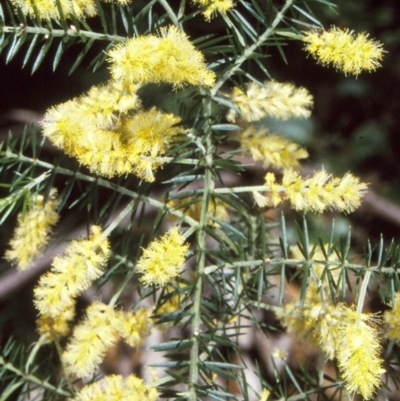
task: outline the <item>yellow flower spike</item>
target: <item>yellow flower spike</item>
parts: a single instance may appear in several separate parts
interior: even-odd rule
[[[343,30],[333,27],[327,31],[311,31],[306,33],[302,40],[306,43],[305,49],[322,65],[327,65],[331,64],[337,69],[347,74],[358,76],[363,70],[372,71],[381,66],[380,61],[382,60],[384,52],[382,48],[383,45],[379,42],[368,38],[368,34],[362,33],[355,35],[354,31]]]
[[[283,191],[285,191],[285,198],[289,200],[293,208],[299,211],[311,211],[319,213],[323,212],[327,209],[332,209],[348,213],[352,212],[358,208],[362,197],[367,189],[367,185],[360,182],[358,178],[347,172],[342,179],[334,178],[329,174],[323,170],[314,174],[314,176],[304,179],[296,172],[292,169],[288,169],[284,171],[282,182]]]
[[[337,345],[337,355],[338,364],[341,374],[345,381],[345,386],[348,391],[352,393],[360,393],[364,399],[368,400],[372,398],[376,390],[381,384],[381,374],[385,372],[382,366],[382,361],[379,356],[380,352],[379,336],[376,327],[378,319],[370,314],[360,314],[356,311],[343,305],[342,307],[344,314],[342,323],[339,329],[339,337]]]
[[[57,190],[52,188],[47,201],[44,205],[44,196],[36,194],[32,208],[24,214],[20,213],[17,219],[17,226],[14,231],[13,237],[10,241],[10,249],[6,251],[5,258],[12,263],[16,265],[19,270],[26,270],[32,262],[34,258],[41,252],[47,243],[53,228],[59,220],[59,215],[57,211],[60,201],[57,197]]]
[[[235,87],[231,95],[231,102],[236,105],[240,111],[243,120],[250,122],[259,120],[268,116],[284,120],[294,117],[308,118],[311,114],[310,110],[313,105],[313,97],[304,87],[297,88],[293,85],[289,83],[280,83],[273,81],[265,81],[262,86],[254,82],[247,83],[245,91]],[[237,112],[231,108],[227,115],[228,121],[235,122],[237,117]]]
[[[82,378],[94,373],[103,360],[106,353],[119,339],[119,333],[121,322],[113,308],[100,302],[95,302],[88,307],[85,319],[75,327],[71,339],[66,348],[62,356],[64,362],[69,373]]]
[[[155,108],[145,111],[139,110],[133,116],[127,113],[140,107],[140,103],[136,94],[136,86],[132,84],[110,81],[106,84],[94,87],[85,95],[54,107],[48,110],[42,123],[44,135],[49,138],[54,145],[60,148],[66,153],[77,158],[80,163],[88,167],[91,172],[108,177],[133,173],[149,182],[154,181],[154,172],[162,164],[148,159],[157,157],[165,153],[172,141],[174,136],[181,132],[181,127],[174,126],[180,122],[179,117],[159,111]]]
[[[242,148],[247,148],[250,150],[253,160],[258,160],[263,161],[264,167],[272,166],[280,168],[295,168],[299,167],[299,160],[303,159],[308,157],[308,152],[299,145],[279,135],[269,133],[268,129],[264,127],[249,126],[240,136],[240,143]]]
[[[121,80],[129,84],[134,83],[157,83],[166,82],[171,84],[175,88],[179,88],[186,84],[211,87],[215,81],[215,74],[206,68],[203,55],[197,51],[185,34],[174,26],[160,28],[160,36],[151,35],[134,37],[126,42],[119,44],[113,49],[108,54],[111,65],[110,69],[114,80]]]
[[[158,240],[155,240],[148,245],[143,251],[142,255],[138,261],[137,266],[137,271],[143,274],[140,280],[146,285],[154,284],[163,287],[171,280],[179,275],[185,261],[185,255],[189,248],[189,244],[185,243],[183,238],[179,233],[177,227],[171,229]]]
[[[76,297],[90,286],[92,282],[103,274],[103,269],[108,260],[110,252],[108,240],[102,236],[101,228],[97,226],[92,226],[89,238],[78,241],[72,241],[65,251],[63,255],[54,258],[51,270],[43,275],[39,280],[37,287],[34,290],[34,303],[40,314],[57,319],[64,313],[65,309],[73,307]]]
[[[102,379],[93,383],[84,386],[71,401],[92,401],[96,400],[119,401],[133,400],[148,401],[156,401],[158,398],[158,392],[154,386],[144,384],[143,380],[132,374],[126,377],[118,375],[112,375],[106,376]]]
[[[40,19],[44,20],[59,19],[60,16],[56,1],[52,0],[11,0],[11,3],[16,7],[20,8],[23,14],[27,15],[32,18],[36,17],[35,10],[35,6]],[[97,15],[97,11],[94,0],[60,0],[61,7],[65,18],[69,18],[73,15],[79,18],[90,17]]]

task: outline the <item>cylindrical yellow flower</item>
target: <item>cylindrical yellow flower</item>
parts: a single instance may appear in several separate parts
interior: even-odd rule
[[[92,284],[92,282],[103,274],[103,269],[107,262],[110,252],[108,240],[102,234],[102,229],[98,226],[92,226],[89,238],[78,241],[72,241],[65,251],[64,255],[60,257],[56,257],[53,261],[51,270],[40,278],[39,282],[34,291],[34,302],[36,307],[42,315],[56,318],[63,313],[64,310],[73,306],[75,302],[75,298]]]
[[[339,337],[336,354],[341,374],[345,381],[345,386],[348,391],[352,393],[360,393],[364,399],[368,400],[372,398],[374,393],[381,383],[381,374],[385,372],[382,366],[382,361],[379,356],[380,352],[379,333],[375,327],[376,319],[371,315],[357,313],[354,309],[342,306],[345,313],[339,331]]]
[[[272,166],[280,168],[295,168],[299,167],[299,160],[309,157],[306,149],[284,137],[274,134],[270,134],[267,128],[263,127],[258,128],[252,125],[241,134],[240,139],[241,147],[249,149],[253,160],[258,160],[262,161],[265,167]]]
[[[189,247],[189,244],[185,243],[183,237],[179,234],[177,226],[176,228],[171,229],[158,240],[155,240],[148,245],[144,250],[142,255],[138,261],[137,266],[138,272],[143,274],[140,280],[147,285],[154,284],[163,287],[172,279],[179,275],[185,261],[185,255]]]
[[[85,319],[75,327],[71,340],[62,356],[67,368],[70,373],[82,378],[88,375],[93,374],[103,360],[107,350],[111,348],[117,341],[119,337],[120,319],[118,319],[113,308],[100,302],[95,302],[88,307]]]
[[[215,81],[215,74],[206,68],[203,55],[197,51],[184,32],[173,26],[160,28],[160,37],[154,35],[138,36],[118,45],[108,53],[112,77],[117,81],[121,80],[128,83],[156,83],[167,82],[178,88],[187,83],[198,86],[212,86]]]
[[[21,9],[24,14],[34,18],[36,15],[36,10],[38,17],[44,20],[57,19],[61,18],[56,1],[52,0],[11,0],[11,3],[15,6]],[[90,17],[97,15],[97,11],[94,0],[60,0],[60,3],[64,17],[68,18],[74,15],[79,18]]]
[[[324,170],[315,173],[314,176],[303,179],[297,172],[292,169],[286,169],[284,173],[280,189],[283,198],[289,200],[293,208],[299,211],[311,211],[320,213],[328,209],[333,209],[342,212],[350,213],[357,209],[361,203],[361,199],[367,189],[367,185],[354,176],[350,173],[346,173],[342,178],[334,178]]]
[[[240,111],[243,120],[250,122],[259,120],[268,116],[284,120],[294,117],[299,117],[306,118],[310,116],[313,103],[313,97],[304,87],[297,88],[293,85],[289,83],[280,83],[273,81],[265,81],[263,86],[253,82],[247,83],[245,91],[235,87],[231,95],[231,100],[233,104],[237,106]],[[237,112],[231,108],[227,115],[228,121],[235,122],[237,117]]]
[[[53,228],[59,219],[59,215],[57,211],[60,202],[57,198],[57,190],[53,188],[50,192],[48,200],[44,204],[44,196],[35,194],[32,208],[24,214],[20,213],[18,216],[17,226],[14,231],[13,237],[10,241],[10,245],[11,249],[7,250],[5,254],[5,258],[17,266],[18,270],[26,270],[33,260],[42,250],[47,243]]]
[[[331,64],[337,69],[345,73],[357,76],[364,70],[371,71],[379,67],[383,56],[382,43],[369,39],[367,34],[363,33],[355,34],[347,29],[343,30],[333,27],[327,31],[310,31],[306,33],[302,40],[306,43],[305,49],[319,62],[323,65],[327,65]]]
[[[150,385],[145,385],[143,381],[132,374],[126,377],[123,377],[119,375],[109,375],[94,383],[84,386],[79,392],[71,401],[95,401],[99,400],[116,401],[140,401],[156,401],[158,398],[158,393],[155,387]]]

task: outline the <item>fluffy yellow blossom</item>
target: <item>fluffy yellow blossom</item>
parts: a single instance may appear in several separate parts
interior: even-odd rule
[[[200,6],[205,7],[203,14],[206,20],[210,20],[213,14],[214,14],[218,11],[223,13],[233,8],[234,4],[233,0],[194,0],[193,2],[200,5]]]
[[[118,332],[120,336],[124,339],[126,343],[133,347],[137,346],[142,344],[143,340],[150,335],[152,325],[152,321],[150,318],[150,311],[145,308],[141,308],[134,312],[116,311],[116,317],[119,321]]]
[[[60,314],[55,317],[51,317],[46,315],[40,315],[37,321],[37,329],[40,336],[40,341],[44,343],[45,342],[51,342],[60,337],[64,337],[69,333],[70,327],[70,323],[73,319],[75,315],[74,305],[65,308]]]
[[[285,120],[294,117],[299,117],[306,118],[310,116],[313,103],[313,97],[304,87],[297,88],[293,85],[289,83],[280,83],[273,81],[265,81],[262,86],[254,82],[248,83],[244,91],[239,88],[235,87],[231,95],[231,100],[237,107],[240,111],[242,119],[250,122],[259,120],[267,116]],[[231,108],[227,115],[228,121],[235,122],[237,117],[237,112]]]
[[[75,327],[70,341],[67,346],[62,356],[69,373],[81,378],[94,373],[103,360],[106,353],[119,339],[119,329],[121,325],[121,321],[117,317],[113,308],[100,302],[95,302],[88,307],[85,319]]]
[[[270,187],[271,196],[274,200],[274,205],[279,204],[279,196],[281,200],[289,200],[294,209],[300,211],[311,211],[321,213],[328,209],[333,209],[342,212],[350,213],[357,209],[360,205],[361,199],[367,188],[366,184],[362,183],[350,173],[346,173],[343,178],[334,178],[324,170],[318,171],[312,177],[306,178],[302,178],[297,172],[292,169],[286,169],[283,176],[282,185],[278,187],[275,183],[272,173],[267,173],[265,185]]]
[[[150,385],[145,385],[143,381],[132,374],[126,377],[123,377],[119,375],[109,375],[100,380],[83,387],[75,397],[70,401],[100,401],[104,400],[111,401],[156,401],[158,398],[158,393],[155,387]]]
[[[171,229],[158,240],[153,241],[143,250],[143,254],[138,261],[137,266],[138,272],[143,274],[141,281],[146,285],[154,284],[162,287],[166,285],[169,281],[178,276],[185,262],[185,255],[189,247],[189,244],[184,243],[184,239],[179,233],[177,227]]]
[[[88,167],[91,172],[108,177],[133,173],[149,182],[154,181],[154,172],[161,164],[148,159],[162,155],[168,148],[173,139],[181,130],[176,124],[180,122],[180,118],[171,114],[163,113],[154,108],[147,111],[140,110],[133,115],[127,115],[128,111],[139,107],[140,103],[135,93],[136,89],[134,85],[123,84],[120,81],[92,88],[88,94],[59,105],[48,110],[42,123],[44,135],[50,139],[54,145],[62,149],[66,153],[77,158],[79,162]]]
[[[371,315],[358,313],[353,308],[342,307],[344,315],[342,323],[339,329],[339,337],[336,356],[338,361],[338,365],[342,376],[345,381],[345,386],[348,391],[352,393],[359,393],[367,400],[372,398],[376,389],[381,385],[380,375],[385,372],[382,366],[382,361],[379,356],[380,352],[379,336],[376,327],[377,319]]]
[[[364,70],[371,71],[379,67],[383,56],[382,43],[368,38],[368,34],[362,33],[356,34],[348,29],[342,30],[333,26],[329,31],[310,31],[306,33],[302,40],[306,43],[305,49],[319,62],[323,65],[327,65],[331,64],[337,69],[343,71],[346,75],[349,74],[357,76]]]
[[[11,0],[11,2],[15,7],[20,8],[23,14],[33,18],[36,16],[35,7],[39,18],[45,20],[56,19],[60,18],[59,10],[57,6],[57,2],[54,0]],[[60,3],[64,17],[68,18],[73,15],[79,18],[90,17],[97,15],[97,11],[94,0],[60,0]]]
[[[63,255],[55,257],[53,261],[51,270],[43,275],[40,279],[37,286],[34,290],[34,303],[41,315],[51,317],[57,319],[67,308],[71,308],[75,302],[75,298],[92,284],[92,282],[103,274],[103,269],[108,260],[110,252],[108,240],[102,236],[102,231],[100,227],[96,226],[92,226],[90,235],[88,239],[77,241],[72,241],[65,251]]]
[[[253,197],[256,204],[260,207],[272,206],[275,207],[281,203],[283,199],[281,193],[283,189],[281,186],[276,183],[276,176],[270,172],[265,175],[265,184],[268,188],[268,192],[264,195],[259,192],[253,191]]]
[[[299,145],[281,136],[274,134],[270,134],[267,128],[261,127],[250,126],[240,135],[240,143],[242,148],[248,148],[250,151],[253,159],[263,161],[264,167],[272,166],[280,168],[295,168],[299,167],[299,160],[308,157],[308,152]]]
[[[88,306],[85,319],[75,327],[71,341],[69,342],[63,355],[63,359],[67,366],[68,371],[78,377],[84,377],[95,372],[95,371],[103,360],[106,353],[121,337],[125,342],[131,346],[139,346],[149,334],[152,326],[152,322],[150,318],[150,311],[144,308],[139,309],[135,312],[116,311],[114,308],[97,301]]]
[[[400,341],[400,292],[396,292],[394,300],[394,305],[392,305],[392,310],[384,312],[383,316],[383,320],[385,324],[385,337],[392,341],[399,343]]]
[[[157,83],[166,82],[172,84],[176,89],[182,86],[186,83],[199,86],[213,86],[215,79],[215,74],[206,69],[203,55],[198,51],[194,47],[186,35],[177,28],[173,26],[160,28],[160,37],[154,35],[138,36],[118,45],[108,53],[111,66],[111,73],[114,79],[118,81],[121,80],[129,84],[134,83]]]
[[[10,241],[10,249],[6,251],[5,256],[6,259],[16,265],[19,270],[26,270],[33,260],[41,251],[47,243],[53,228],[59,219],[59,215],[57,211],[60,202],[57,198],[57,191],[53,188],[50,193],[46,203],[44,203],[44,197],[38,194],[34,195],[33,204],[30,210],[25,213],[19,213],[17,220],[17,226],[14,231],[13,237]]]

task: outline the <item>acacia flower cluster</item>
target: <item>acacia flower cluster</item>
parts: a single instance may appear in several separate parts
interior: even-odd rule
[[[154,108],[147,111],[140,110],[129,116],[128,111],[140,107],[140,103],[136,94],[134,85],[125,86],[118,82],[111,81],[106,85],[92,88],[88,94],[54,107],[48,110],[42,123],[43,129],[43,134],[66,153],[77,158],[79,162],[86,166],[94,173],[109,177],[131,173],[150,182],[154,180],[154,172],[161,163],[150,160],[164,153],[175,136],[180,132],[180,127],[174,126],[180,122],[180,118],[170,114],[164,113]]]
[[[262,85],[252,82],[248,83],[245,90],[235,87],[230,96],[230,100],[240,111],[240,115],[243,120],[249,122],[257,121],[267,116],[285,120],[294,117],[308,118],[312,112],[310,110],[313,105],[313,97],[304,87],[297,88],[293,85],[289,83],[280,83],[273,81],[265,81]],[[238,114],[234,109],[230,109],[227,115],[228,121],[235,122]]]
[[[304,35],[303,40],[306,44],[305,48],[317,61],[323,65],[327,65],[331,64],[337,69],[347,74],[358,76],[363,70],[372,71],[379,67],[383,56],[382,43],[368,38],[368,34],[362,33],[356,34],[348,29],[343,30],[333,27],[327,31],[309,31]]]
[[[354,176],[350,173],[346,173],[342,178],[332,177],[332,175],[323,170],[316,172],[312,177],[302,178],[297,172],[292,169],[286,169],[284,172],[281,185],[277,184],[275,175],[272,173],[267,173],[265,177],[265,184],[268,188],[269,192],[266,196],[260,193],[254,193],[254,198],[257,204],[262,207],[267,206],[276,206],[285,200],[289,200],[293,208],[298,211],[321,213],[328,209],[332,209],[342,212],[351,213],[359,207],[362,197],[367,189],[367,185],[360,182],[358,178]]]
[[[63,359],[69,372],[78,377],[82,378],[94,373],[103,360],[106,353],[121,337],[131,346],[137,346],[141,344],[144,338],[150,334],[151,322],[148,311],[144,309],[140,309],[134,313],[114,310],[114,308],[97,301],[88,306],[85,319],[79,324],[74,329],[72,337],[63,354]]]
[[[256,127],[251,125],[240,135],[240,144],[242,148],[248,148],[251,153],[252,159],[256,161],[259,160],[263,162],[264,167],[272,166],[280,168],[295,168],[299,167],[299,160],[304,159],[308,157],[308,153],[306,149],[284,137],[275,134],[271,134],[266,127]]]
[[[382,366],[382,361],[380,358],[380,348],[378,330],[375,328],[377,321],[371,314],[360,314],[351,308],[341,307],[345,314],[343,322],[339,327],[339,331],[336,356],[341,374],[345,381],[345,386],[348,391],[352,393],[360,393],[364,399],[368,400],[372,398],[376,389],[381,385],[381,381],[380,377],[385,371]]]
[[[319,281],[320,275],[316,275],[317,279],[310,274],[309,281],[303,306],[301,306],[294,302],[286,304],[283,308],[276,311],[277,316],[290,333],[300,338],[305,339],[320,347],[330,359],[337,358],[340,371],[345,381],[345,388],[351,393],[359,393],[366,399],[371,399],[375,391],[381,383],[380,375],[384,372],[379,353],[380,349],[378,333],[374,326],[375,318],[371,315],[360,313],[340,302],[336,306]]]
[[[63,255],[55,257],[53,261],[51,270],[43,275],[39,280],[37,287],[34,290],[34,303],[41,315],[55,319],[57,319],[74,306],[76,297],[93,284],[91,283],[103,274],[103,269],[107,263],[110,254],[109,243],[107,239],[102,235],[102,229],[98,226],[92,226],[89,238],[77,241],[72,241],[65,251]]]
[[[223,13],[233,8],[234,4],[233,0],[193,0],[193,2],[205,8],[203,12],[203,14],[206,20],[210,21],[212,15],[216,13],[217,11]]]
[[[168,82],[176,88],[182,87],[185,83],[200,86],[212,86],[215,81],[215,74],[206,68],[203,55],[193,45],[185,34],[174,26],[160,28],[160,36],[151,35],[134,37],[123,43],[118,44],[108,53],[111,73],[114,80],[123,82],[129,85],[133,83],[138,84]]]
[[[308,286],[306,291],[304,305],[300,308],[297,302],[287,303],[281,310],[277,310],[276,314],[290,333],[308,341],[313,344],[320,347],[326,354],[328,358],[333,359],[336,351],[335,345],[337,341],[338,331],[337,329],[343,318],[343,312],[338,306],[333,303],[331,296],[326,289],[329,288],[328,276],[325,272],[325,268],[329,269],[329,274],[332,274],[334,281],[337,281],[339,273],[338,269],[334,271],[327,265],[313,262],[309,269]],[[298,248],[292,248],[291,251],[295,259],[303,260],[307,263]],[[312,256],[313,261],[319,259],[326,260],[321,250],[316,250]],[[335,254],[330,254],[327,261],[331,261],[336,259]]]
[[[60,19],[60,12],[56,0],[10,0],[13,5],[17,8],[20,8],[23,14],[33,18],[37,16],[41,19],[45,20],[56,19]],[[98,13],[95,0],[59,0],[63,16],[66,18],[76,17],[81,19],[87,17],[92,17],[97,15]],[[105,2],[115,1],[122,5],[128,5],[132,0],[101,0]]]
[[[144,401],[156,401],[158,398],[158,392],[154,386],[144,384],[144,381],[132,374],[126,377],[118,375],[109,375],[100,380],[83,387],[71,401],[92,401],[96,400],[119,401],[137,400]]]
[[[142,274],[141,281],[146,285],[154,284],[163,287],[171,280],[178,276],[181,271],[185,261],[185,255],[190,245],[184,242],[184,238],[180,235],[177,227],[171,229],[159,239],[151,242],[143,251],[143,253],[137,263],[137,271]]]
[[[17,218],[17,225],[14,231],[12,239],[10,241],[10,249],[6,251],[5,258],[12,263],[16,265],[19,270],[26,270],[32,262],[34,258],[41,252],[47,243],[53,228],[59,220],[59,215],[57,210],[59,206],[60,202],[57,196],[57,191],[54,187],[50,192],[46,203],[44,203],[44,196],[37,194],[33,195],[32,204],[31,209],[24,213],[20,213]]]

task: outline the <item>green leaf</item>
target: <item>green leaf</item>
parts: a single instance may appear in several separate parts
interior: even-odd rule
[[[49,49],[52,43],[53,38],[50,35],[50,37],[46,39],[46,43],[43,45],[38,54],[32,68],[32,73],[33,73],[38,69]]]

